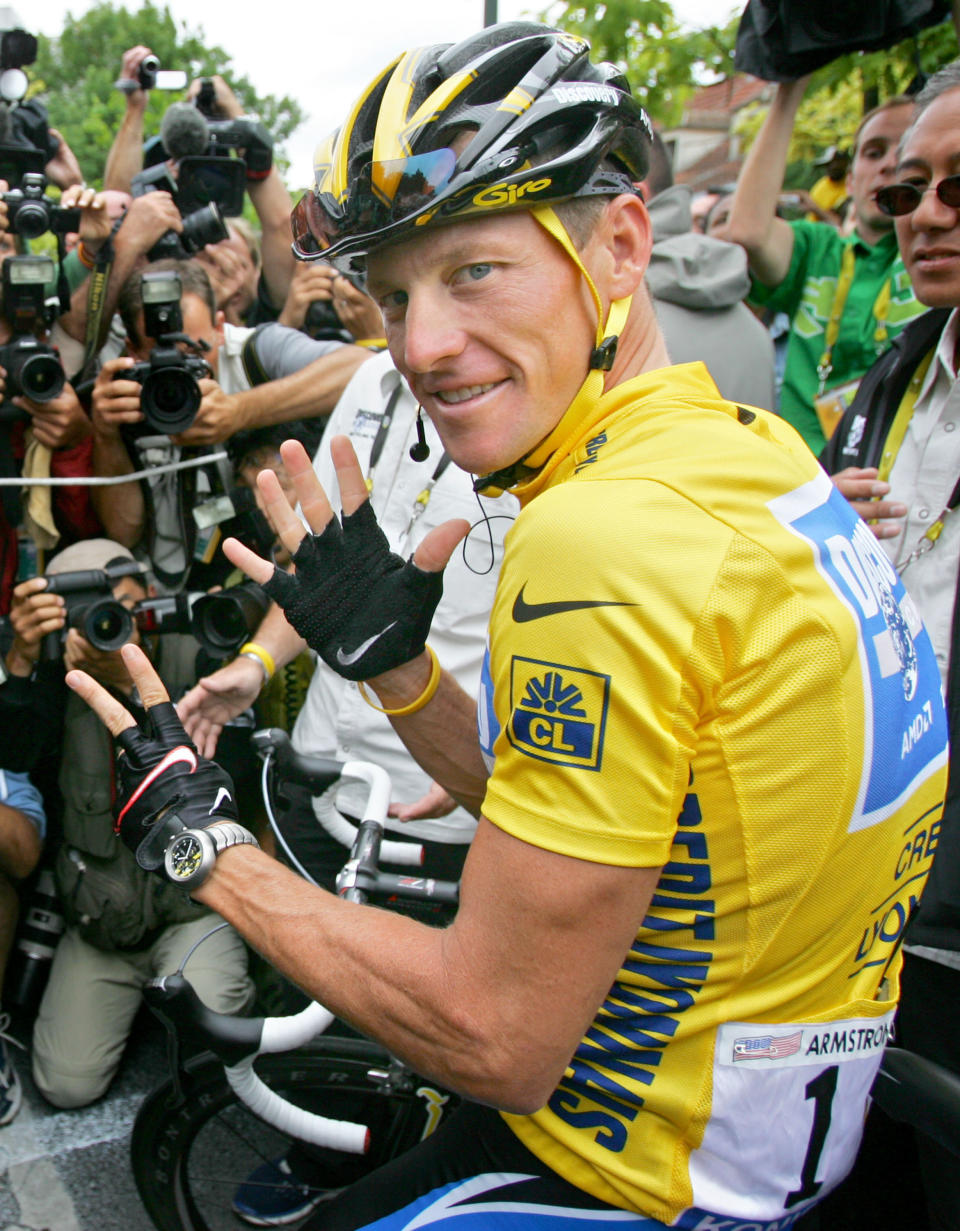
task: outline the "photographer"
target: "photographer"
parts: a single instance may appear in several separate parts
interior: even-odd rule
[[[319,317],[320,326],[344,332],[360,344],[377,344],[384,346],[382,316],[376,303],[331,266],[322,261],[297,263],[287,298],[279,318],[279,323],[315,336],[322,336],[315,323]]]
[[[83,603],[112,598],[129,612],[152,592],[129,552],[107,539],[91,539],[63,551],[46,574],[58,578],[68,593],[49,593],[46,578],[34,578],[17,586],[10,621],[15,638],[4,662],[10,678],[0,688],[0,724],[26,748],[55,747],[62,804],[62,841],[54,871],[68,927],[56,952],[33,1032],[33,1071],[38,1087],[49,1101],[60,1107],[80,1107],[103,1094],[113,1077],[140,1001],[140,989],[147,978],[173,970],[196,940],[219,920],[175,891],[157,887],[113,834],[113,795],[116,772],[110,742],[66,692],[64,670],[81,665],[136,714],[139,705],[118,651],[95,648],[76,627],[66,628],[73,598],[71,573],[128,566],[129,574],[82,595]],[[246,1006],[251,993],[243,944],[232,930],[225,930],[200,947],[189,966],[204,1002],[222,1011],[239,1012]],[[142,645],[172,690],[181,690],[194,682],[197,644],[191,637],[175,633],[144,643],[135,628],[130,639]],[[49,634],[61,640],[57,661],[42,660],[41,648]],[[80,610],[74,606],[72,618],[80,621]]]
[[[4,297],[0,309],[0,473],[4,478],[85,476],[91,474],[92,446],[91,426],[70,383],[66,382],[56,351],[47,344],[46,282],[53,276],[53,263],[47,258],[17,256],[7,251],[0,259]],[[8,609],[19,556],[18,530],[28,534],[38,548],[48,549],[64,541],[73,542],[101,530],[85,488],[31,486],[23,500],[16,486],[0,487],[0,612]]]
[[[212,288],[204,269],[195,261],[163,261],[147,267],[146,273],[170,272],[180,277],[182,292],[180,307],[184,333],[196,343],[213,375],[197,381],[202,399],[192,426],[169,437],[172,459],[179,457],[180,448],[201,447],[225,441],[237,431],[328,413],[357,367],[369,356],[365,350],[331,342],[316,342],[274,323],[252,331],[227,326],[215,305]],[[94,474],[116,476],[134,473],[142,459],[136,441],[143,419],[140,384],[123,376],[137,361],[148,362],[157,342],[144,325],[141,274],[135,274],[123,285],[119,306],[128,334],[130,356],[105,363],[94,386],[92,402]],[[149,526],[144,492],[139,482],[93,490],[93,503],[109,535],[128,546],[138,544]],[[168,502],[165,520],[159,508],[149,527],[154,541],[154,564],[171,576],[189,565],[183,538],[190,528]],[[156,504],[160,489],[155,487],[149,497]],[[131,450],[140,458],[135,466]]]
[[[238,327],[254,323],[249,317],[259,315],[255,310],[260,289],[261,255],[259,236],[244,218],[231,218],[227,224],[228,238],[214,244],[208,244],[195,256],[207,271],[214,289],[218,309],[222,311],[228,324]],[[272,320],[275,315],[272,308],[265,318]]]
[[[105,189],[117,189],[129,193],[133,176],[142,168],[142,147],[144,136],[144,118],[149,99],[149,92],[139,85],[140,68],[145,58],[153,54],[149,48],[143,45],[137,45],[124,53],[118,87],[124,90],[126,105],[125,114],[107,157],[103,181]]]
[[[268,172],[247,171],[247,191],[260,223],[261,269],[253,312],[246,317],[246,323],[255,324],[276,318],[286,299],[296,263],[290,244],[290,218],[293,208],[293,202],[275,166],[271,165]],[[243,107],[231,88],[219,75],[209,79],[195,79],[187,91],[187,101],[198,101],[205,80],[211,81],[214,103],[210,119],[237,119],[243,116]]]

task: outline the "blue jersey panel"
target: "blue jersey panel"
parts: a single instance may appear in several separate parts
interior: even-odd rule
[[[849,824],[851,832],[888,819],[922,782],[946,762],[947,730],[938,665],[929,637],[902,582],[874,535],[825,475],[770,503],[769,508],[779,521],[812,546],[821,574],[856,621],[864,686],[865,727],[864,764],[857,808]]]

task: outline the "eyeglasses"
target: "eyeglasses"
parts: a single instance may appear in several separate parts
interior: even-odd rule
[[[950,208],[960,208],[960,174],[942,178],[935,186],[929,185],[926,189],[910,183],[902,183],[889,185],[879,189],[876,194],[876,202],[881,211],[889,216],[901,216],[913,212],[919,205],[926,191],[933,187],[939,200]]]

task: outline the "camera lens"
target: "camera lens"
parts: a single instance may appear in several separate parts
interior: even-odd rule
[[[206,244],[214,244],[230,238],[219,208],[214,201],[210,204],[189,214],[183,218],[183,229],[180,235],[180,241],[184,249],[191,254],[200,251]]]
[[[164,434],[173,435],[187,430],[194,421],[202,400],[202,395],[195,377],[183,368],[170,366],[157,369],[149,373],[143,381],[141,397],[141,408],[148,424],[155,430]]]
[[[58,360],[50,355],[35,355],[25,360],[18,374],[18,381],[25,396],[35,402],[42,403],[55,399],[62,392],[65,382],[64,372]]]
[[[238,648],[259,625],[269,606],[269,600],[260,586],[254,583],[242,583],[224,591],[204,596],[195,603],[193,609],[193,633],[200,644],[213,656],[222,657]]]
[[[81,617],[80,630],[88,642],[97,649],[109,651],[118,649],[130,640],[133,628],[133,619],[129,611],[114,599],[104,599],[89,606],[79,613]]]
[[[28,239],[36,239],[43,235],[49,228],[50,215],[46,203],[31,201],[23,201],[16,212],[12,225],[14,233]]]

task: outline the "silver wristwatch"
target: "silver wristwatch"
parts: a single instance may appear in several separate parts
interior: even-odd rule
[[[169,841],[164,854],[164,865],[167,878],[172,882],[189,890],[196,889],[207,879],[219,854],[230,847],[238,845],[260,846],[255,836],[237,822],[220,822],[203,829],[184,829]]]

